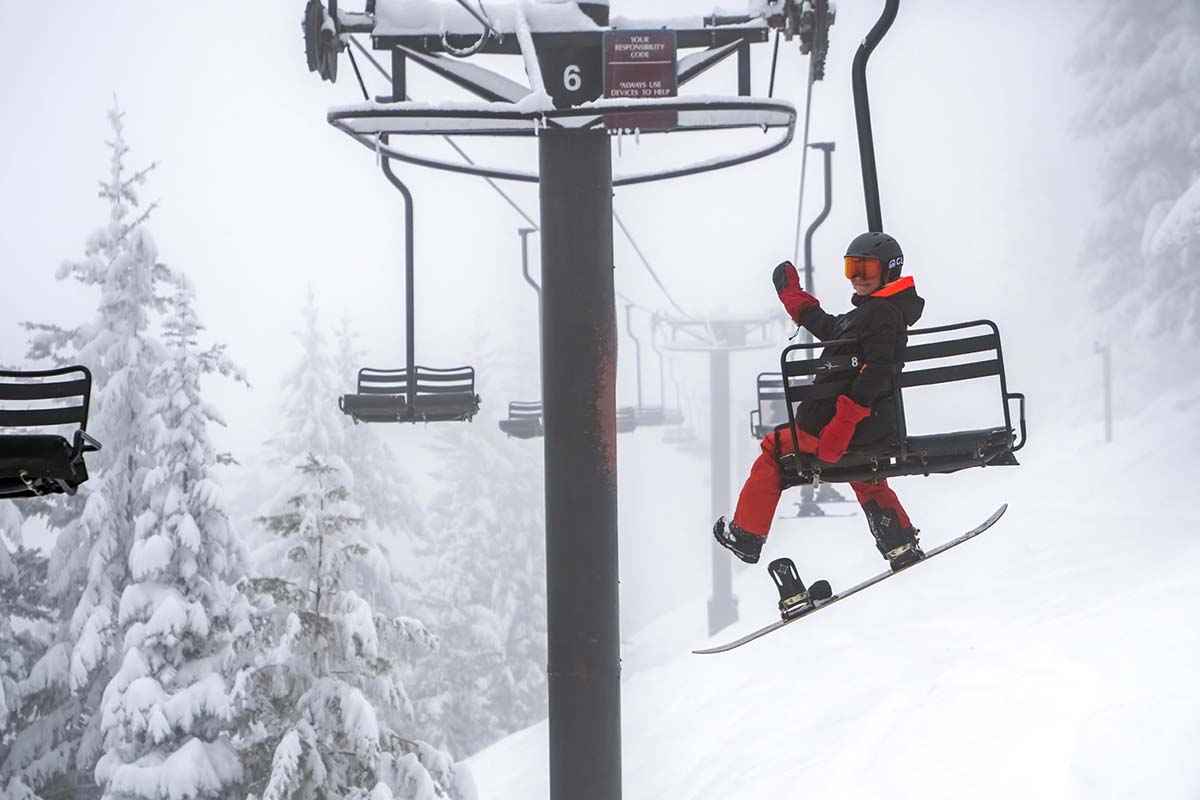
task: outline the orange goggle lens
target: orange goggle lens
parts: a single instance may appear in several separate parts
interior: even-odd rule
[[[870,280],[879,280],[882,274],[882,265],[880,259],[846,256],[844,260],[845,266],[845,278],[850,279],[858,277]]]

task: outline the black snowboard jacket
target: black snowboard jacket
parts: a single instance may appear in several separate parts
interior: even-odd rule
[[[819,341],[853,339],[855,344],[837,345],[825,348],[822,358],[857,353],[863,365],[846,394],[857,404],[871,408],[871,415],[858,424],[851,447],[877,443],[894,435],[896,430],[896,410],[892,395],[893,377],[902,368],[908,328],[920,319],[926,302],[917,294],[913,278],[906,277],[887,285],[871,296],[852,296],[853,310],[841,315],[831,315],[818,306],[802,311],[799,322]],[[836,398],[802,402],[797,411],[797,426],[817,436],[836,413]],[[845,380],[842,375],[819,375],[814,380],[814,384]]]

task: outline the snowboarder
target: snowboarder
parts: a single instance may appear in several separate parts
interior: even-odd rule
[[[833,399],[802,402],[796,412],[797,441],[788,427],[767,436],[741,492],[732,522],[720,517],[712,531],[717,541],[746,563],[757,563],[784,487],[784,478],[778,462],[779,455],[795,452],[814,454],[824,463],[837,463],[850,447],[874,444],[895,435],[897,419],[891,390],[894,371],[900,367],[909,327],[920,318],[924,305],[911,277],[902,278],[904,256],[897,241],[884,233],[865,233],[853,239],[845,255],[845,275],[853,285],[852,310],[839,316],[824,312],[817,299],[803,290],[795,266],[785,261],[774,269],[773,279],[778,295],[792,321],[806,328],[817,340],[854,339],[856,344],[825,348],[824,358],[856,352],[863,365],[846,394]],[[917,539],[918,532],[887,481],[850,483],[863,509],[878,549],[895,570],[924,558]],[[837,380],[834,376],[818,376],[815,383]]]

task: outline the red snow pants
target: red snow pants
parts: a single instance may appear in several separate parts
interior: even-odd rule
[[[816,453],[818,438],[804,431],[798,430],[798,441],[793,442],[791,428],[767,435],[761,443],[761,453],[752,466],[751,472],[740,493],[733,521],[741,529],[749,533],[765,536],[769,533],[784,486],[784,479],[777,460],[777,447],[779,456],[794,452],[809,454]],[[904,528],[910,527],[912,522],[885,480],[877,483],[857,482],[849,483],[861,506],[874,500],[881,509],[895,509]]]

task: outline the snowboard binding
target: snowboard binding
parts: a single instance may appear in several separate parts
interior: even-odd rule
[[[781,558],[773,561],[768,565],[768,570],[779,591],[780,599],[778,607],[782,618],[786,620],[799,616],[815,608],[817,603],[827,600],[833,595],[830,584],[824,580],[817,581],[810,587],[806,588],[793,561],[789,558]]]

